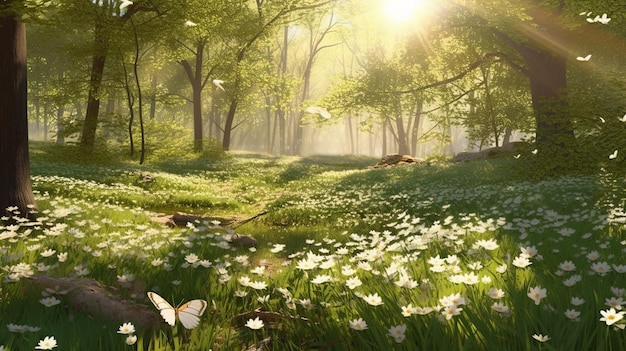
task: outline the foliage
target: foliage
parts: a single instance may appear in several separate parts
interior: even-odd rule
[[[136,350],[238,350],[271,336],[273,349],[303,350],[318,347],[333,349],[402,349],[493,350],[577,349],[616,350],[625,348],[623,330],[607,326],[599,313],[624,304],[624,228],[625,182],[595,175],[564,177],[539,181],[527,180],[513,167],[521,161],[512,157],[453,165],[448,163],[365,170],[366,159],[315,157],[307,159],[238,154],[229,158],[173,160],[151,168],[120,160],[94,164],[56,158],[73,153],[72,149],[35,144],[33,156],[33,182],[41,212],[38,226],[27,223],[0,227],[2,261],[0,323],[38,327],[33,331],[20,333],[0,328],[0,339],[8,350],[31,349],[46,335],[53,335],[63,350],[128,350],[124,337],[116,332],[120,324],[99,320],[66,306],[68,296],[56,295],[61,304],[45,308],[35,285],[24,290],[29,272],[64,277],[91,277],[108,286],[116,286],[124,298],[148,304],[144,294],[134,296],[124,282],[136,281],[172,301],[206,298],[210,306],[199,328],[187,332],[179,326],[155,331],[137,329]],[[154,211],[170,206],[168,211],[185,209],[194,202],[199,212],[253,214],[268,208],[270,213],[236,230],[259,239],[256,249],[249,250],[230,242],[231,232],[204,220],[181,228],[169,228],[150,221]],[[258,315],[265,326],[252,330],[243,324]],[[546,297],[528,297],[534,288],[546,288]],[[138,174],[148,171],[155,182],[141,183]],[[548,335],[548,341],[537,341],[532,334]]]

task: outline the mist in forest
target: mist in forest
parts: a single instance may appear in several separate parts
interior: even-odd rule
[[[433,155],[452,156],[460,152],[475,151],[533,137],[535,127],[528,82],[502,60],[488,61],[463,75],[472,43],[484,40],[481,36],[442,38],[438,33],[437,20],[446,13],[433,1],[378,1],[313,3],[308,9],[256,27],[249,24],[262,11],[277,11],[247,2],[224,3],[222,8],[207,12],[192,1],[163,13],[156,1],[154,9],[110,0],[88,4],[72,1],[57,5],[42,20],[29,25],[29,114],[31,139],[84,143],[87,124],[94,123],[96,140],[137,148],[141,122],[141,140],[148,149],[180,144],[182,139],[198,151],[208,145],[219,145],[227,150],[243,150],[280,155],[342,154],[380,156],[397,152],[423,158]],[[84,15],[74,23],[57,24],[70,11],[81,11]],[[100,73],[95,70],[95,61],[106,58]],[[436,84],[456,75],[460,75],[452,83]],[[97,115],[86,119],[97,103]],[[230,23],[223,16],[231,13]],[[101,79],[95,85],[93,76]]]

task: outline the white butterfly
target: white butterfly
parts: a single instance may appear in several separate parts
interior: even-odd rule
[[[609,159],[614,160],[612,159],[616,159],[618,154],[618,150],[615,150],[610,156],[609,154]]]
[[[619,121],[622,122],[626,122],[626,113],[622,118],[618,118]]]
[[[588,56],[582,57],[581,56],[577,57],[578,62],[579,61],[589,61],[592,56],[591,54],[586,55]]]
[[[176,308],[175,308],[159,295],[153,292],[148,292],[147,294],[150,300],[159,311],[164,320],[171,326],[175,325],[176,316],[178,318],[183,326],[188,329],[192,329],[198,326],[200,321],[200,317],[204,312],[207,306],[207,302],[204,300],[192,300]]]

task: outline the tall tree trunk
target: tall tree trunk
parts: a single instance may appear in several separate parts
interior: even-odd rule
[[[37,138],[38,137],[39,137],[41,132],[40,125],[40,119],[41,105],[40,100],[39,98],[35,98],[34,106],[35,108],[36,131]]]
[[[398,154],[406,155],[410,153],[409,146],[408,148],[407,138],[404,126],[404,120],[402,116],[398,116],[395,120],[396,124],[397,136],[396,136],[398,148]]]
[[[355,154],[355,143],[352,126],[352,115],[353,114],[349,113],[344,120],[345,126],[345,130],[350,144],[349,146],[350,150],[349,153],[353,155]]]
[[[0,143],[0,213],[4,214],[7,208],[14,206],[18,209],[22,217],[31,217],[29,206],[34,206],[35,202],[30,180],[28,139],[27,100],[26,33],[24,24],[19,21],[16,14],[11,13],[9,9],[11,5],[15,5],[18,1],[5,1],[0,6],[0,11],[3,15],[0,19]]]
[[[135,101],[130,84],[129,77],[129,73],[127,70],[126,65],[127,64],[123,63],[124,77],[124,88],[126,92],[127,102],[129,110],[129,119],[128,123],[127,128],[129,139],[129,148],[130,146],[129,155],[131,157],[133,157],[135,153],[134,140],[133,132],[134,114],[134,101]]]
[[[272,116],[271,105],[272,103],[270,95],[266,95],[265,98],[265,134],[265,150],[267,153],[271,153],[271,137],[271,130],[272,132],[271,124]]]
[[[49,121],[48,117],[50,113],[50,105],[46,104],[44,107],[43,120],[43,140],[46,141],[48,140],[48,133]]]
[[[188,60],[183,60],[179,62],[183,67],[191,84],[192,88],[193,118],[194,142],[194,151],[201,152],[203,147],[202,103],[202,92],[203,88],[202,75],[202,67],[205,42],[200,40],[197,45],[195,55],[194,70]]]
[[[549,158],[567,156],[574,145],[575,140],[572,120],[569,114],[566,90],[567,85],[566,74],[566,58],[545,50],[536,50],[528,49],[525,58],[528,66],[531,89],[532,104],[536,120],[536,138],[538,150]]]
[[[413,124],[411,130],[411,155],[415,156],[419,156],[417,148],[419,137],[419,130],[420,126],[423,107],[423,101],[420,97],[420,99],[417,103],[416,108]]]
[[[157,93],[156,95],[157,85],[157,76],[156,74],[152,74],[151,79],[151,90],[150,101],[149,118],[150,120],[154,120],[156,113],[156,101]]]
[[[223,132],[223,141],[222,146],[225,151],[229,151],[230,149],[232,129],[233,127],[234,118],[238,104],[238,100],[236,97],[232,97],[231,104],[227,116]]]
[[[63,145],[65,142],[63,119],[65,108],[62,104],[57,108],[56,125],[56,144],[59,145]]]
[[[382,125],[382,154],[383,158],[386,154],[387,156],[387,120],[383,120]]]
[[[506,127],[505,132],[503,138],[502,146],[505,146],[509,144],[512,135],[513,129],[510,127]]]
[[[81,140],[81,145],[89,151],[94,147],[100,104],[100,91],[105,64],[109,38],[104,29],[103,24],[98,18],[95,25],[95,52],[92,60],[91,73],[87,105]]]

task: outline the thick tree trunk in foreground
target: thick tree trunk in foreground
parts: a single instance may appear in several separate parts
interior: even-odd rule
[[[26,40],[25,26],[15,16],[5,15],[7,17],[0,17],[0,174],[0,214],[4,216],[6,208],[16,206],[24,218],[29,212],[28,205],[34,205],[35,203],[30,181],[27,115],[27,93]],[[6,5],[0,5],[0,10],[5,10]]]
[[[525,57],[528,67],[531,88],[532,104],[536,120],[536,137],[539,150],[548,152],[559,151],[564,152],[574,145],[574,138],[572,118],[569,113],[566,91],[567,84],[566,71],[566,58],[546,51],[538,51],[529,50]]]

